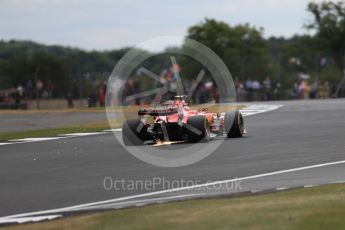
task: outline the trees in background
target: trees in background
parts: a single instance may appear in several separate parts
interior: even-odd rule
[[[187,38],[195,40],[205,45],[214,51],[225,63],[231,72],[234,78],[242,79],[259,77],[263,79],[269,72],[267,61],[266,43],[262,35],[263,30],[252,27],[249,24],[239,25],[233,27],[223,22],[212,19],[206,19],[203,22],[189,28],[187,34]]]
[[[3,88],[17,87],[19,85],[26,86],[29,81],[32,81],[32,85],[39,80],[43,82],[47,85],[52,82],[54,83],[54,91],[56,92],[56,96],[65,96],[68,90],[69,86],[71,82],[71,78],[70,73],[65,63],[61,60],[53,56],[48,54],[41,51],[36,51],[38,52],[34,52],[29,56],[23,56],[21,55],[15,56],[10,59],[1,61],[0,66],[0,73],[2,77],[4,83]]]
[[[100,80],[106,80],[116,63],[129,49],[124,49],[109,51],[86,51],[74,48],[59,46],[48,46],[28,41],[16,41],[12,40],[7,42],[0,40],[0,90],[15,87],[20,84],[25,87],[27,82],[31,80],[34,88],[36,78],[42,81],[45,87],[51,82],[54,86],[53,97],[66,97],[68,92],[75,91],[77,95],[87,96],[89,91],[92,91],[93,86]]]
[[[309,3],[307,9],[312,15],[313,19],[310,23],[306,25],[308,29],[310,29],[316,32],[315,36],[316,44],[319,49],[330,57],[335,61],[336,66],[340,69],[345,69],[345,3],[341,1],[336,3],[327,1],[318,4],[313,2]]]

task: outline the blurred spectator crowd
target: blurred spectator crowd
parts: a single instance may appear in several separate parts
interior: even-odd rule
[[[35,101],[43,99],[63,99],[61,98],[54,98],[54,85],[52,81],[44,82],[38,79],[35,84],[32,80],[28,80],[25,86],[19,84],[14,87],[4,90],[0,90],[0,109],[27,109],[29,102]],[[87,107],[94,107],[98,106],[103,107],[105,106],[106,90],[106,84],[101,80],[91,88],[87,98]],[[71,90],[67,90],[66,100],[67,98],[67,104],[69,108],[74,108],[74,101],[78,99],[82,99],[81,91],[81,85],[77,81],[72,84]]]
[[[308,80],[304,79],[300,79],[298,82],[294,83],[291,95],[293,99],[312,99],[323,98],[321,99],[327,98],[331,98],[334,93],[335,89],[331,87],[328,81],[326,81],[320,84],[318,81],[314,81],[310,83]]]
[[[54,87],[53,83],[50,80],[46,82],[45,86],[42,80],[37,80],[34,88],[33,80],[28,80],[25,86],[19,84],[9,89],[0,91],[0,108],[5,109],[17,109],[21,108],[24,109],[28,107],[26,101],[31,99],[40,98],[52,98]]]

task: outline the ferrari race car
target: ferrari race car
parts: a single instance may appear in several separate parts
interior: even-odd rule
[[[192,110],[188,105],[188,100],[187,96],[175,96],[175,100],[164,103],[162,107],[158,108],[143,108],[138,110],[138,119],[127,120],[123,123],[122,134],[124,144],[128,146],[148,144],[155,144],[158,142],[172,142],[185,141],[194,143],[197,142],[206,142],[210,140],[212,136],[221,136],[225,135],[230,138],[235,138],[242,137],[244,132],[244,123],[242,115],[238,110],[234,111],[230,111],[223,113],[210,113],[207,108],[196,110]],[[148,119],[146,119],[147,116],[151,116],[153,121],[150,125]]]

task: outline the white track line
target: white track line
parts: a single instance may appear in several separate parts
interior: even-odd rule
[[[144,203],[146,204],[156,202],[160,202],[162,203],[167,200],[179,199],[188,198],[196,196],[205,195],[205,194],[200,193],[197,193],[193,194],[188,194],[171,196],[167,196],[155,198],[151,198],[138,200],[127,201],[121,202],[117,202],[116,205],[117,206],[132,205],[130,204],[134,205],[137,203]],[[96,205],[91,207],[86,207],[79,210],[88,210],[89,208],[96,209],[108,208],[112,208],[114,205],[113,203],[109,203],[109,204]]]
[[[17,223],[22,224],[20,223],[33,222],[37,222],[45,220],[52,220],[54,219],[64,217],[61,215],[47,215],[45,216],[39,216],[29,217],[15,218],[8,220],[1,220],[0,218],[0,224],[4,224]]]
[[[106,132],[111,132],[122,131],[122,129],[120,128],[115,129],[103,130]]]
[[[244,115],[242,116],[248,116],[262,113],[270,111],[275,110],[283,106],[284,105],[257,105],[253,104],[255,105],[246,105],[248,106],[244,108],[239,111]]]
[[[289,189],[289,187],[280,187],[275,189],[278,191],[281,191]]]
[[[25,138],[21,139],[9,140],[11,142],[32,142],[45,141],[52,140],[61,139],[61,137],[42,137],[38,138]]]
[[[2,217],[1,216],[0,221],[4,223],[6,220],[11,221],[11,219],[16,218],[26,217],[33,216],[46,215],[71,211],[77,211],[88,207],[92,208],[92,206],[107,205],[107,204],[116,202],[123,201],[151,196],[164,194],[168,193],[181,191],[199,188],[222,184],[227,183],[232,183],[237,181],[241,181],[259,178],[276,175],[293,172],[323,167],[341,164],[345,164],[345,160],[339,161],[319,164],[301,167],[278,171],[261,174],[239,178],[218,181],[196,185],[178,188],[147,193],[130,196],[118,198],[96,202],[87,203],[63,208],[54,209],[42,211],[33,212],[18,214]]]
[[[102,132],[98,132],[82,133],[77,133],[65,134],[61,134],[58,136],[69,137],[75,137],[88,136],[92,135],[103,134],[108,133],[104,131]]]
[[[305,188],[310,188],[318,186],[318,185],[309,184],[309,185],[302,186]]]
[[[345,181],[333,181],[332,184],[336,184],[345,183]]]

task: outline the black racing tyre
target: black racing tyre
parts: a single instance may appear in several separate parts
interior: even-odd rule
[[[198,141],[206,142],[210,140],[210,126],[205,116],[199,115],[197,116],[189,117],[187,121],[186,130],[189,143],[190,142],[200,142]]]
[[[147,130],[147,128],[141,120],[137,119],[132,119],[134,120],[128,120],[123,123],[122,130],[122,136],[124,144],[127,146],[143,145],[144,143]]]
[[[237,110],[235,111],[229,111],[225,113],[225,119],[224,117],[225,126],[225,130],[228,138],[238,138],[243,136],[244,130],[244,122],[242,114]]]

